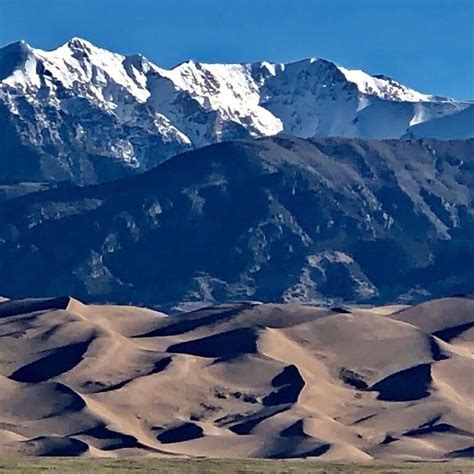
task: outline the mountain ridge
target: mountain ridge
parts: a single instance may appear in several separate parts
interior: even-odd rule
[[[229,139],[252,138],[287,133],[305,138],[328,136],[379,138],[421,137],[462,138],[474,136],[474,125],[464,118],[473,114],[474,106],[471,102],[422,94],[382,75],[372,76],[357,70],[349,70],[327,60],[310,58],[286,64],[262,62],[234,64],[209,64],[188,60],[170,69],[160,68],[139,54],[125,56],[102,49],[85,40],[74,38],[53,51],[44,51],[19,42],[0,49],[0,141],[3,145],[0,157],[0,180],[33,181],[71,181],[82,184],[106,181],[149,169],[177,153]],[[441,133],[437,120],[444,120]]]

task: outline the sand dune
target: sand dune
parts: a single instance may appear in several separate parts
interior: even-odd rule
[[[310,457],[325,460],[436,459],[472,456],[474,444],[474,299],[452,298],[431,301],[413,307],[357,308],[353,307],[328,309],[288,304],[229,303],[171,317],[158,312],[134,307],[85,305],[71,298],[6,300],[0,303],[0,454],[108,456],[187,456],[279,458]]]

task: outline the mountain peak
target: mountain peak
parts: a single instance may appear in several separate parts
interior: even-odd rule
[[[82,38],[78,37],[72,37],[66,44],[72,49],[79,49],[83,50],[85,49],[98,48],[90,42]]]
[[[24,40],[21,40],[8,44],[0,49],[0,52],[7,51],[31,51],[32,49],[30,45],[25,41]]]
[[[25,64],[31,56],[33,52],[33,50],[30,45],[23,40],[21,40],[10,44],[0,49],[0,81],[2,81],[13,74],[16,70],[24,68]]]
[[[383,99],[401,102],[428,102],[433,100],[432,96],[424,94],[403,85],[389,77],[381,74],[375,75],[371,75],[362,70],[353,70],[338,66],[338,68],[349,82],[354,83],[362,94],[373,95]]]
[[[0,49],[0,67],[5,66],[5,62],[11,62],[12,59],[16,57],[20,60],[24,60],[33,52],[33,48],[24,40],[21,40],[16,42],[11,43],[1,48]]]
[[[332,62],[322,58],[311,57],[307,57],[305,58],[304,58],[286,63],[287,67],[289,65],[300,65],[302,66],[307,65],[311,65],[315,63],[326,63],[329,65],[336,65]]]

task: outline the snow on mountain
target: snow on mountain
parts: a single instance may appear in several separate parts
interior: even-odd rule
[[[419,135],[446,138],[461,135],[456,131],[461,127],[463,136],[474,136],[473,124],[464,124],[462,112],[473,104],[419,93],[385,76],[371,76],[361,71],[352,71],[325,60],[312,58],[288,64],[274,64],[266,62],[243,64],[209,64],[187,61],[170,70],[158,67],[140,55],[123,56],[98,47],[83,39],[74,38],[54,51],[34,49],[24,42],[15,43],[0,50],[0,140],[4,145],[0,155],[0,180],[72,180],[78,183],[97,182],[148,169],[178,152],[229,139],[268,136],[284,132],[303,137],[333,136],[383,138],[399,138],[403,136],[419,136],[410,129],[423,130]],[[448,128],[428,125],[449,122],[460,114]]]
[[[465,139],[473,136],[472,132],[474,125],[474,103],[465,108],[461,108],[458,112],[445,116],[441,116],[435,119],[414,123],[410,128],[407,134],[407,138],[426,138],[435,136],[441,139]]]
[[[444,101],[449,101],[449,99],[437,98],[430,95],[426,95],[405,86],[386,76],[380,75],[372,76],[361,70],[349,70],[339,66],[339,70],[343,73],[347,80],[357,85],[359,91],[365,94],[375,95],[383,99],[392,100],[396,100],[414,102],[426,102],[439,100]]]

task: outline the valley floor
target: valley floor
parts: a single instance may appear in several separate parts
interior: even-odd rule
[[[222,473],[285,474],[297,473],[320,474],[348,473],[355,474],[363,473],[376,474],[397,474],[401,473],[416,474],[468,474],[474,472],[474,461],[425,462],[385,463],[356,464],[328,463],[313,461],[236,460],[190,459],[171,460],[163,459],[130,459],[124,460],[73,458],[14,458],[0,461],[0,473],[25,474],[41,472],[82,473],[93,473],[100,474],[104,473],[123,474],[132,472],[137,474],[152,473],[182,474],[193,473]]]

